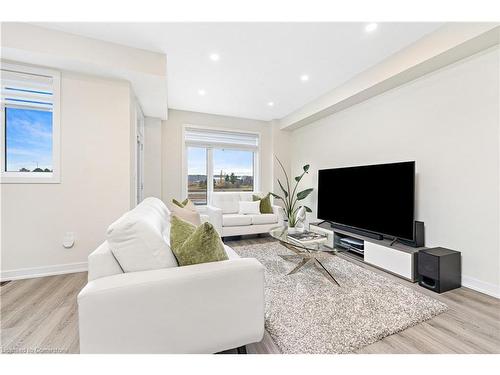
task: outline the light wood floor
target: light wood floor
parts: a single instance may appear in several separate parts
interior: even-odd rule
[[[0,287],[1,348],[3,353],[15,352],[20,353],[79,353],[76,296],[86,283],[86,273],[71,274],[15,281],[4,284]],[[450,306],[446,312],[432,319],[394,335],[389,336],[373,344],[360,349],[357,353],[500,353],[500,300],[485,295],[466,288],[461,288],[439,295],[361,263],[355,262],[360,265],[382,274],[401,283],[440,300]],[[249,353],[279,353],[279,350],[267,333],[262,342],[246,346]],[[267,237],[228,242],[231,247],[270,241]]]

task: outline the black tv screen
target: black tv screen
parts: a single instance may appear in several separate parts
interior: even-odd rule
[[[412,240],[414,235],[415,161],[394,163],[318,170],[318,198],[317,215],[319,219],[328,221],[332,223],[356,228],[397,238]]]

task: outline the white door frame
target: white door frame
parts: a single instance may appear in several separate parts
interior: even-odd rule
[[[137,103],[136,118],[136,143],[135,148],[136,158],[135,173],[136,177],[135,181],[136,197],[136,204],[139,204],[144,198],[144,116],[142,111],[139,105]]]

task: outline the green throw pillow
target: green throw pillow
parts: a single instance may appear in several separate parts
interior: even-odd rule
[[[260,213],[263,214],[271,214],[274,212],[273,211],[270,198],[270,193],[269,193],[263,198],[262,198],[256,195],[253,195],[253,201],[261,200],[260,201]]]
[[[179,266],[183,266],[202,263],[220,261],[229,259],[228,258],[219,235],[211,223],[204,223],[197,227],[183,220],[178,218],[174,215],[171,220],[171,232],[170,234],[171,248],[178,262]]]
[[[186,206],[189,201],[189,200],[187,197],[184,201],[180,202],[175,199],[172,199],[172,203],[182,208]]]
[[[171,216],[170,244],[170,246],[175,255],[175,250],[177,250],[196,229],[197,227],[191,223],[182,219],[178,217],[175,214]]]

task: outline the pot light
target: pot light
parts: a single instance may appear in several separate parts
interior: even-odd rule
[[[206,93],[207,92],[203,89],[199,89],[198,92],[198,93],[200,96],[204,96]]]
[[[365,26],[365,31],[367,32],[371,32],[375,31],[378,27],[378,24],[376,23],[370,23]]]
[[[211,59],[209,60],[215,61],[219,61],[220,57],[220,55],[216,53],[211,53],[209,57]]]
[[[300,76],[300,80],[303,82],[307,82],[309,80],[309,76],[305,74]]]
[[[273,107],[274,106],[274,102],[271,101],[266,104],[270,107]]]

